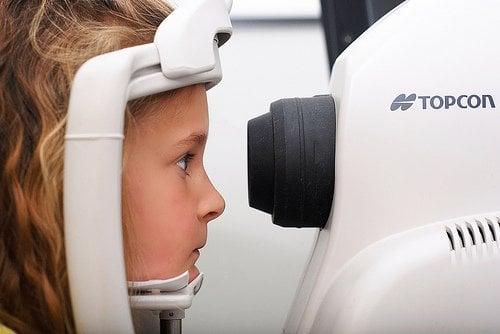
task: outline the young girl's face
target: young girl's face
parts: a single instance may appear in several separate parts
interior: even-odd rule
[[[205,245],[207,238],[207,223],[219,216],[224,210],[224,200],[210,182],[203,165],[203,156],[208,130],[208,115],[206,95],[204,84],[184,88],[172,97],[163,97],[153,106],[154,110],[151,116],[146,109],[144,117],[139,117],[129,129],[125,140],[124,193],[126,204],[124,219],[128,246],[125,251],[128,264],[127,268],[128,280],[138,281],[171,278],[189,270],[190,280],[194,279],[198,273],[195,263],[200,255],[199,250]]]

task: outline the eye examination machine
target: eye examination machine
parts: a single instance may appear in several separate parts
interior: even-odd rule
[[[274,223],[285,228],[316,228],[319,232],[297,291],[282,332],[289,334],[330,333],[500,333],[500,201],[500,37],[500,2],[496,0],[408,0],[381,18],[346,48],[334,62],[330,90],[311,97],[282,99],[271,104],[270,111],[248,122],[248,193],[250,206],[270,214]],[[123,49],[91,58],[78,71],[72,85],[65,138],[64,185],[64,221],[66,253],[71,299],[76,328],[79,333],[135,333],[131,312],[150,311],[157,317],[161,333],[181,333],[184,315],[202,285],[203,273],[189,283],[188,273],[166,280],[127,282],[122,239],[121,176],[126,102],[138,98],[203,82],[209,90],[223,79],[218,49],[232,37],[230,16],[232,0],[192,0],[183,2],[159,26],[153,43]]]
[[[284,333],[500,333],[500,325],[500,105],[500,38],[500,2],[488,0],[410,0],[403,3],[379,20],[349,46],[335,61],[329,94],[311,97],[279,100],[271,104],[270,112],[248,121],[248,181],[250,206],[272,215],[273,223],[285,227],[321,229],[284,327]]]

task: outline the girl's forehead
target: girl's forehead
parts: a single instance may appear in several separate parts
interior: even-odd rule
[[[205,87],[204,85],[191,85],[193,86],[184,87],[179,89],[174,92],[170,92],[160,95],[152,101],[152,103],[146,108],[145,113],[151,116],[147,118],[153,118],[152,122],[179,122],[183,121],[187,122],[191,122],[195,120],[202,120],[209,115],[207,115],[207,101]]]
[[[144,135],[150,138],[160,138],[164,141],[170,141],[182,140],[194,134],[199,134],[194,138],[200,141],[199,138],[206,137],[208,132],[208,112],[205,89],[204,86],[189,86],[183,91],[179,91],[172,95],[166,95],[159,97],[143,110],[143,115],[139,116],[132,131],[136,140],[145,141]]]

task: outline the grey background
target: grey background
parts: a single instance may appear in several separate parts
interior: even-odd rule
[[[316,236],[317,230],[285,229],[272,225],[270,216],[248,207],[246,159],[246,125],[248,120],[268,111],[270,102],[287,97],[304,97],[327,93],[329,79],[327,55],[323,33],[320,23],[314,20],[306,20],[234,22],[234,37],[220,50],[224,76],[222,83],[208,92],[210,111],[210,133],[205,156],[205,164],[212,181],[226,199],[227,206],[224,215],[209,225],[208,244],[202,251],[198,266],[207,275],[203,287],[186,315],[183,326],[186,334],[205,333],[280,333]]]

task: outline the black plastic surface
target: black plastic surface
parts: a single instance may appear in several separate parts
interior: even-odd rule
[[[273,223],[285,227],[325,227],[332,205],[334,186],[335,138],[335,110],[333,98],[329,95],[309,98],[282,99],[271,104],[271,111],[248,122],[248,182],[250,206],[273,215]]]
[[[402,0],[321,0],[322,10],[322,22],[326,38],[330,68],[331,69],[337,57],[356,39],[367,29],[384,15],[404,1]]]

